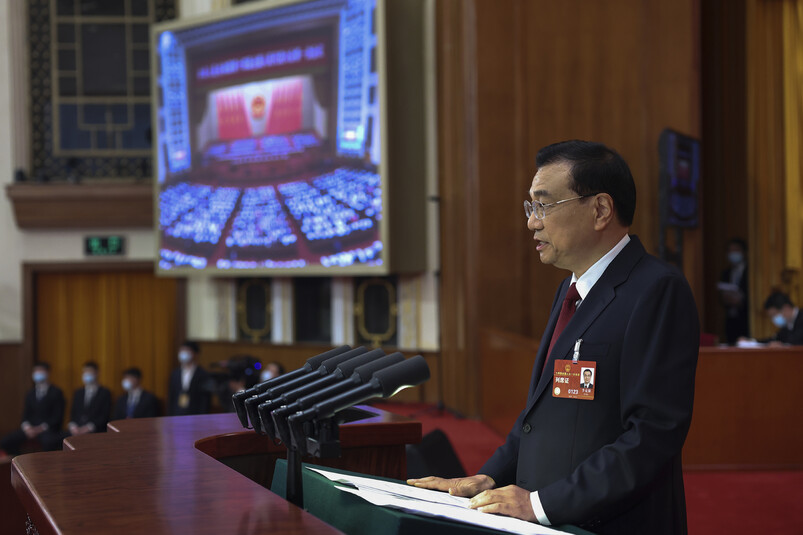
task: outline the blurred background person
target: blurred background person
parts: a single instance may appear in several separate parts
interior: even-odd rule
[[[34,387],[26,394],[21,425],[19,429],[5,436],[0,442],[0,449],[4,450],[8,455],[18,455],[23,444],[28,440],[36,441],[44,449],[57,445],[56,449],[60,449],[60,434],[65,406],[65,402],[62,390],[56,386],[49,383],[49,376],[50,366],[45,362],[36,362],[33,367],[32,376]]]
[[[97,432],[105,432],[111,411],[111,392],[98,383],[98,364],[93,361],[88,361],[83,365],[81,378],[84,386],[74,392],[70,413],[70,419],[67,430],[59,435],[56,443],[48,445],[45,449],[59,450],[63,439],[68,437]]]
[[[766,315],[779,330],[773,338],[763,340],[773,346],[786,345],[803,345],[803,318],[799,313],[799,308],[795,306],[788,295],[779,291],[774,291],[766,300],[764,304],[764,310]]]
[[[179,349],[178,356],[180,366],[172,371],[169,382],[168,403],[168,416],[199,414],[205,414],[209,412],[210,404],[210,390],[208,373],[196,363],[200,348],[195,342],[185,341]]]
[[[260,382],[264,382],[271,379],[279,376],[285,373],[284,367],[279,363],[275,361],[271,361],[263,366],[260,376]]]
[[[745,241],[738,238],[733,238],[728,242],[727,251],[727,256],[729,267],[722,272],[718,286],[721,301],[725,311],[725,332],[726,340],[729,345],[734,345],[739,338],[749,338],[750,334],[749,323],[749,307],[748,274],[746,257],[747,251],[747,246]]]
[[[125,393],[118,398],[115,404],[113,419],[140,418],[155,417],[159,415],[159,406],[158,399],[149,391],[142,389],[141,384],[142,374],[139,368],[133,367],[123,371],[122,386]]]

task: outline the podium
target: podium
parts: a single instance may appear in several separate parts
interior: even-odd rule
[[[285,448],[252,431],[244,431],[234,414],[207,415],[123,420],[110,422],[108,432],[67,438],[64,442],[64,451],[35,453],[16,457],[11,465],[11,483],[27,515],[27,524],[41,535],[64,534],[146,533],[150,535],[183,533],[204,534],[238,533],[311,534],[329,535],[341,532],[268,490],[272,481],[274,460],[285,457]],[[406,472],[405,445],[421,440],[421,424],[415,421],[367,406],[360,406],[366,417],[341,426],[342,458],[321,460],[305,459],[316,464],[385,477],[403,478]]]

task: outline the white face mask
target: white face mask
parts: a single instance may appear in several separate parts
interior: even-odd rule
[[[82,380],[85,385],[95,384],[96,377],[94,373],[89,372],[85,372],[82,376]]]
[[[127,392],[132,390],[133,388],[133,383],[130,379],[126,378],[125,377],[122,381],[122,388]]]
[[[787,322],[782,313],[779,312],[771,318],[774,325],[778,328],[782,328],[786,326]]]
[[[263,370],[260,378],[262,383],[263,382],[270,380],[274,377],[274,373],[272,371],[268,370]]]
[[[34,371],[32,374],[32,378],[35,383],[43,383],[47,381],[48,375],[46,371]]]
[[[192,355],[191,351],[187,350],[181,350],[178,354],[178,359],[182,364],[186,364],[192,361]]]

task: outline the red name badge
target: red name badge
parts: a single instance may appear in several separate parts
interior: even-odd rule
[[[555,363],[553,381],[553,397],[572,399],[593,400],[594,396],[596,381],[596,362],[590,361],[556,360]]]

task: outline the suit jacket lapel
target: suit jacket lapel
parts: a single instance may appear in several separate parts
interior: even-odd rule
[[[615,288],[626,280],[637,261],[646,253],[637,236],[631,236],[631,241],[611,263],[578,308],[557,341],[535,388],[528,400],[528,411],[533,406],[549,385],[553,377],[555,360],[564,358],[570,351],[575,343],[615,297]],[[557,310],[553,310],[536,361],[533,380],[541,370],[549,343],[546,333],[552,334],[560,309],[558,305]],[[559,303],[562,303],[571,279],[564,280]]]

